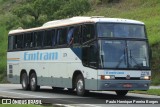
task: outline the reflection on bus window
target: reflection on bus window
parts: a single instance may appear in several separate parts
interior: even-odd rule
[[[92,24],[86,24],[84,25],[83,26],[83,42],[89,41],[89,40],[93,39],[95,34],[94,25]]]
[[[145,34],[144,25],[127,24],[116,24],[112,23],[114,24],[104,23],[100,23],[97,25],[98,35],[100,37],[115,37],[130,38],[145,38]]]

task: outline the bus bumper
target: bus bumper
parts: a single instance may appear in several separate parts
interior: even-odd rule
[[[148,90],[149,88],[150,82],[152,81],[148,80],[98,80],[98,90]]]

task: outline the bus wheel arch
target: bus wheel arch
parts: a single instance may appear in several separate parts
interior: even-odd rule
[[[75,85],[77,84],[75,84],[77,76],[79,75],[83,75],[81,71],[80,70],[76,70],[73,74],[72,79],[72,88],[75,89],[77,87]]]
[[[73,75],[73,81],[72,79],[73,89],[76,88],[76,92],[78,96],[83,96],[89,91],[85,90],[85,82],[84,77],[81,71],[75,71]]]
[[[22,69],[24,70],[21,70],[20,77],[20,82],[22,86],[22,89],[27,90],[30,88],[28,80],[28,76],[26,70]]]
[[[35,91],[41,88],[40,87],[40,86],[37,85],[37,75],[35,71],[36,70],[31,69],[33,70],[30,70],[29,75],[29,82],[31,91]]]

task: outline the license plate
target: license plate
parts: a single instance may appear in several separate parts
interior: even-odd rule
[[[132,84],[123,84],[123,87],[126,88],[131,88],[132,86]]]

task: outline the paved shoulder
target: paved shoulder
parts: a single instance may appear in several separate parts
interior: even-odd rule
[[[150,86],[150,89],[160,89],[160,85],[158,86]]]

